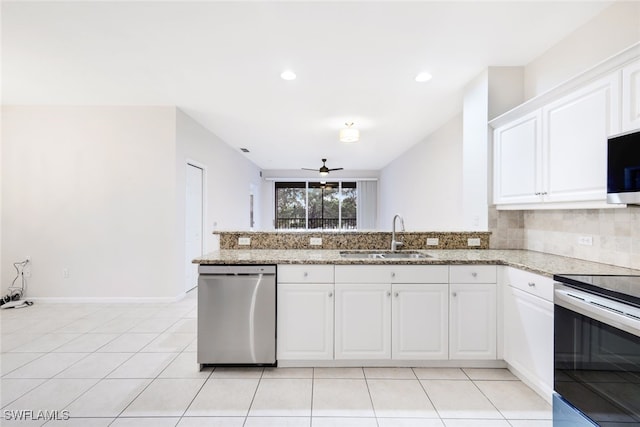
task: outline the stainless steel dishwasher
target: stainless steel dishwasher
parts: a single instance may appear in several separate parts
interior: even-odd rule
[[[205,365],[276,365],[276,265],[235,266],[231,265],[199,265],[198,302],[197,359],[201,369]]]

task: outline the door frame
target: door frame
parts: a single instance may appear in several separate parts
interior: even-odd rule
[[[205,233],[207,218],[207,169],[205,165],[197,161],[190,158],[187,158],[185,162],[184,177],[185,177],[184,184],[185,193],[184,196],[185,207],[184,212],[185,213],[183,229],[185,232],[183,243],[185,252],[185,256],[183,256],[183,262],[186,262],[187,246],[186,232],[187,224],[187,218],[186,214],[187,204],[187,193],[186,189],[187,181],[187,169],[189,166],[201,169],[202,173],[202,251],[203,255],[209,251],[208,242]],[[187,292],[197,287],[197,284],[187,289],[187,284],[186,282],[187,276],[185,271],[184,278],[185,282],[182,287],[183,292]],[[187,267],[183,264],[186,271]]]

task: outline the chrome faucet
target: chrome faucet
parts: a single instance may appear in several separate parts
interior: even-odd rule
[[[397,241],[396,238],[396,220],[400,218],[401,230],[401,231],[405,231],[404,221],[402,217],[398,214],[396,214],[393,219],[392,231],[391,250],[392,251],[396,251],[398,247],[403,245],[403,241]]]

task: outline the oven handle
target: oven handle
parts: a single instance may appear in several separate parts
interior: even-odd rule
[[[578,313],[634,335],[640,337],[640,309],[636,307],[608,299],[556,283],[554,294],[554,304]]]

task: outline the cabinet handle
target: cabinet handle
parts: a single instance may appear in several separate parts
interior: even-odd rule
[[[549,193],[546,192],[542,192],[542,195],[546,195]]]
[[[395,294],[395,297],[399,297],[399,292],[395,292],[394,296]]]
[[[305,278],[308,277],[308,272],[304,272],[303,275]]]
[[[528,282],[528,286],[531,287],[535,287],[535,282]]]
[[[473,272],[471,273],[472,277],[476,278],[477,276],[477,272]]]
[[[389,291],[387,291],[387,297],[390,297],[391,296],[391,292]]]
[[[329,292],[328,295],[329,298],[333,297],[333,293],[331,292]]]
[[[395,278],[396,277],[396,273],[394,272],[392,272],[391,275],[392,278]]]
[[[453,292],[452,295],[453,297],[457,297],[457,293],[455,292]]]

